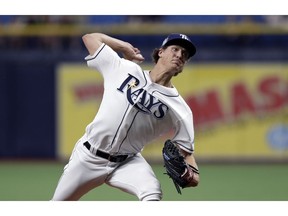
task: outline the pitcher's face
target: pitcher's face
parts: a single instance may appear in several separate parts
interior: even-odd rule
[[[165,49],[161,49],[159,52],[159,60],[166,66],[168,71],[170,71],[174,73],[173,76],[175,76],[180,73],[182,72],[184,66],[188,59],[188,53],[185,48],[182,47],[177,45],[170,45]]]

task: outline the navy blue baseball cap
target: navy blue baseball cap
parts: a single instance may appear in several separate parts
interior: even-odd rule
[[[196,48],[187,35],[182,34],[178,33],[172,33],[164,40],[161,47],[172,45],[178,45],[183,47],[188,51],[189,55],[188,59],[195,55],[196,51]]]

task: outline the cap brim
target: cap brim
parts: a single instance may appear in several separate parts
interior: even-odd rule
[[[178,39],[173,39],[167,42],[164,46],[174,45],[178,45],[184,47],[189,53],[189,58],[195,55],[196,51],[196,48],[193,43],[187,40],[183,39],[182,39],[176,38]]]

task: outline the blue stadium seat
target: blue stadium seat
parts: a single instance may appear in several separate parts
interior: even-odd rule
[[[245,18],[249,18],[252,22],[256,22],[258,23],[265,22],[265,18],[263,16],[259,15],[210,15],[165,15],[167,16],[163,16],[163,22],[172,23],[191,23],[198,24],[196,23],[202,24],[206,23],[207,24],[211,24],[224,23],[232,19],[233,19],[234,22],[240,22],[245,20]]]
[[[125,22],[126,18],[126,16],[120,15],[96,15],[94,16],[89,16],[87,20],[88,23],[93,24],[106,24],[121,23]]]
[[[224,15],[167,15],[163,17],[163,22],[174,23],[221,23],[226,22],[226,16]]]
[[[11,23],[13,19],[13,15],[0,15],[0,23],[2,24],[6,24]]]

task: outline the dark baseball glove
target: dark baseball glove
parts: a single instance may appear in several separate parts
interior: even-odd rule
[[[164,166],[166,169],[167,175],[172,179],[174,183],[178,193],[181,194],[181,190],[180,187],[182,188],[194,186],[193,183],[193,178],[195,173],[199,174],[198,170],[194,167],[190,165],[185,161],[178,148],[171,140],[167,140],[164,145],[162,152],[164,162]]]

